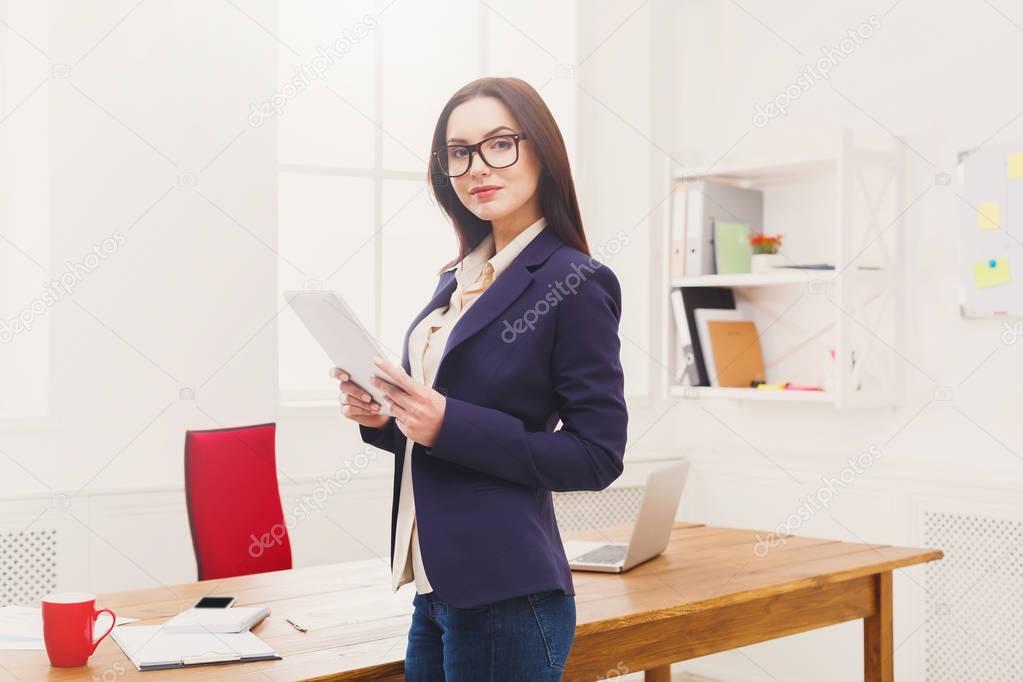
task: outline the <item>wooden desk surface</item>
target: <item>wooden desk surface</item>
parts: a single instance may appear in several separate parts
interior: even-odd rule
[[[861,603],[873,603],[868,581],[897,568],[939,559],[943,553],[935,550],[851,543],[791,536],[762,556],[754,552],[758,539],[768,533],[677,522],[666,553],[624,574],[574,573],[577,609],[577,633],[565,678],[594,678],[593,670],[614,675],[614,665],[606,668],[608,657],[596,662],[597,647],[607,648],[607,635],[625,652],[629,633],[648,639],[659,622],[674,627],[706,617],[734,618],[741,608],[764,604],[793,609],[814,601],[834,623],[877,614]],[[188,607],[206,593],[236,595],[238,605],[269,605],[272,616],[252,630],[277,650],[284,660],[139,673],[109,636],[83,669],[52,669],[43,651],[0,651],[0,680],[193,680],[400,679],[414,588],[408,583],[396,594],[390,591],[390,572],[384,561],[377,559],[104,595],[100,595],[97,606],[113,608],[119,615],[139,618],[145,624],[156,624]],[[825,623],[791,614],[782,630],[744,632],[737,624],[734,639],[724,644],[693,636],[684,655],[697,655],[819,627]],[[312,616],[322,623],[303,634],[284,621],[288,614]],[[571,534],[572,538],[596,537],[615,539],[627,537],[628,529],[618,528],[597,533]],[[682,660],[677,649],[663,652],[659,661]]]

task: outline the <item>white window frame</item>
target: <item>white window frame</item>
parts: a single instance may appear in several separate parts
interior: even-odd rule
[[[382,26],[374,46],[374,109],[373,113],[374,137],[374,155],[372,168],[283,163],[277,162],[277,177],[286,174],[371,179],[373,183],[373,221],[374,231],[372,247],[374,263],[374,287],[375,325],[370,331],[378,338],[383,334],[383,286],[384,254],[382,228],[384,221],[384,206],[383,185],[386,180],[417,181],[425,182],[425,168],[421,171],[406,171],[384,168],[384,134],[382,124],[384,116],[384,82],[383,67],[386,43],[384,36],[386,28]],[[341,408],[337,399],[326,397],[330,390],[318,391],[293,391],[286,395],[278,386],[279,413],[283,416],[302,417],[336,413]],[[477,56],[480,73],[486,73],[489,46],[486,9],[481,1],[479,16],[479,48]],[[386,0],[377,0],[376,11],[391,3]]]

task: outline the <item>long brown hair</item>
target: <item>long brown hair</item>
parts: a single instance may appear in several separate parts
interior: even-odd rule
[[[444,106],[436,125],[430,151],[444,147],[449,115],[459,105],[476,97],[492,96],[502,101],[516,119],[540,162],[541,172],[539,187],[541,210],[547,221],[547,229],[552,229],[566,243],[589,255],[564,140],[551,112],[537,91],[523,80],[512,77],[486,77],[471,82],[459,89]],[[448,178],[441,170],[435,157],[431,154],[428,169],[428,178],[437,201],[452,221],[459,243],[459,255],[440,269],[446,270],[463,258],[491,232],[491,223],[477,217],[462,204]]]

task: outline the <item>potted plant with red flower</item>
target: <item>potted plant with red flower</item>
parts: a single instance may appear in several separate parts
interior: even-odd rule
[[[769,235],[760,233],[750,236],[750,242],[752,251],[751,272],[756,273],[762,273],[771,272],[776,266],[783,264],[783,259],[780,253],[780,249],[782,242],[782,235]]]

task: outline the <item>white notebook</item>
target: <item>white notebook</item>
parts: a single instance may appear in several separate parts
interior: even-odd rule
[[[203,633],[184,633],[168,632],[158,625],[146,626],[131,626],[115,628],[111,636],[139,671],[180,668],[185,666],[281,659],[275,651],[251,632],[215,634]]]
[[[164,629],[169,632],[214,633],[238,633],[247,631],[269,615],[271,610],[267,607],[200,608],[189,608],[163,624]]]

